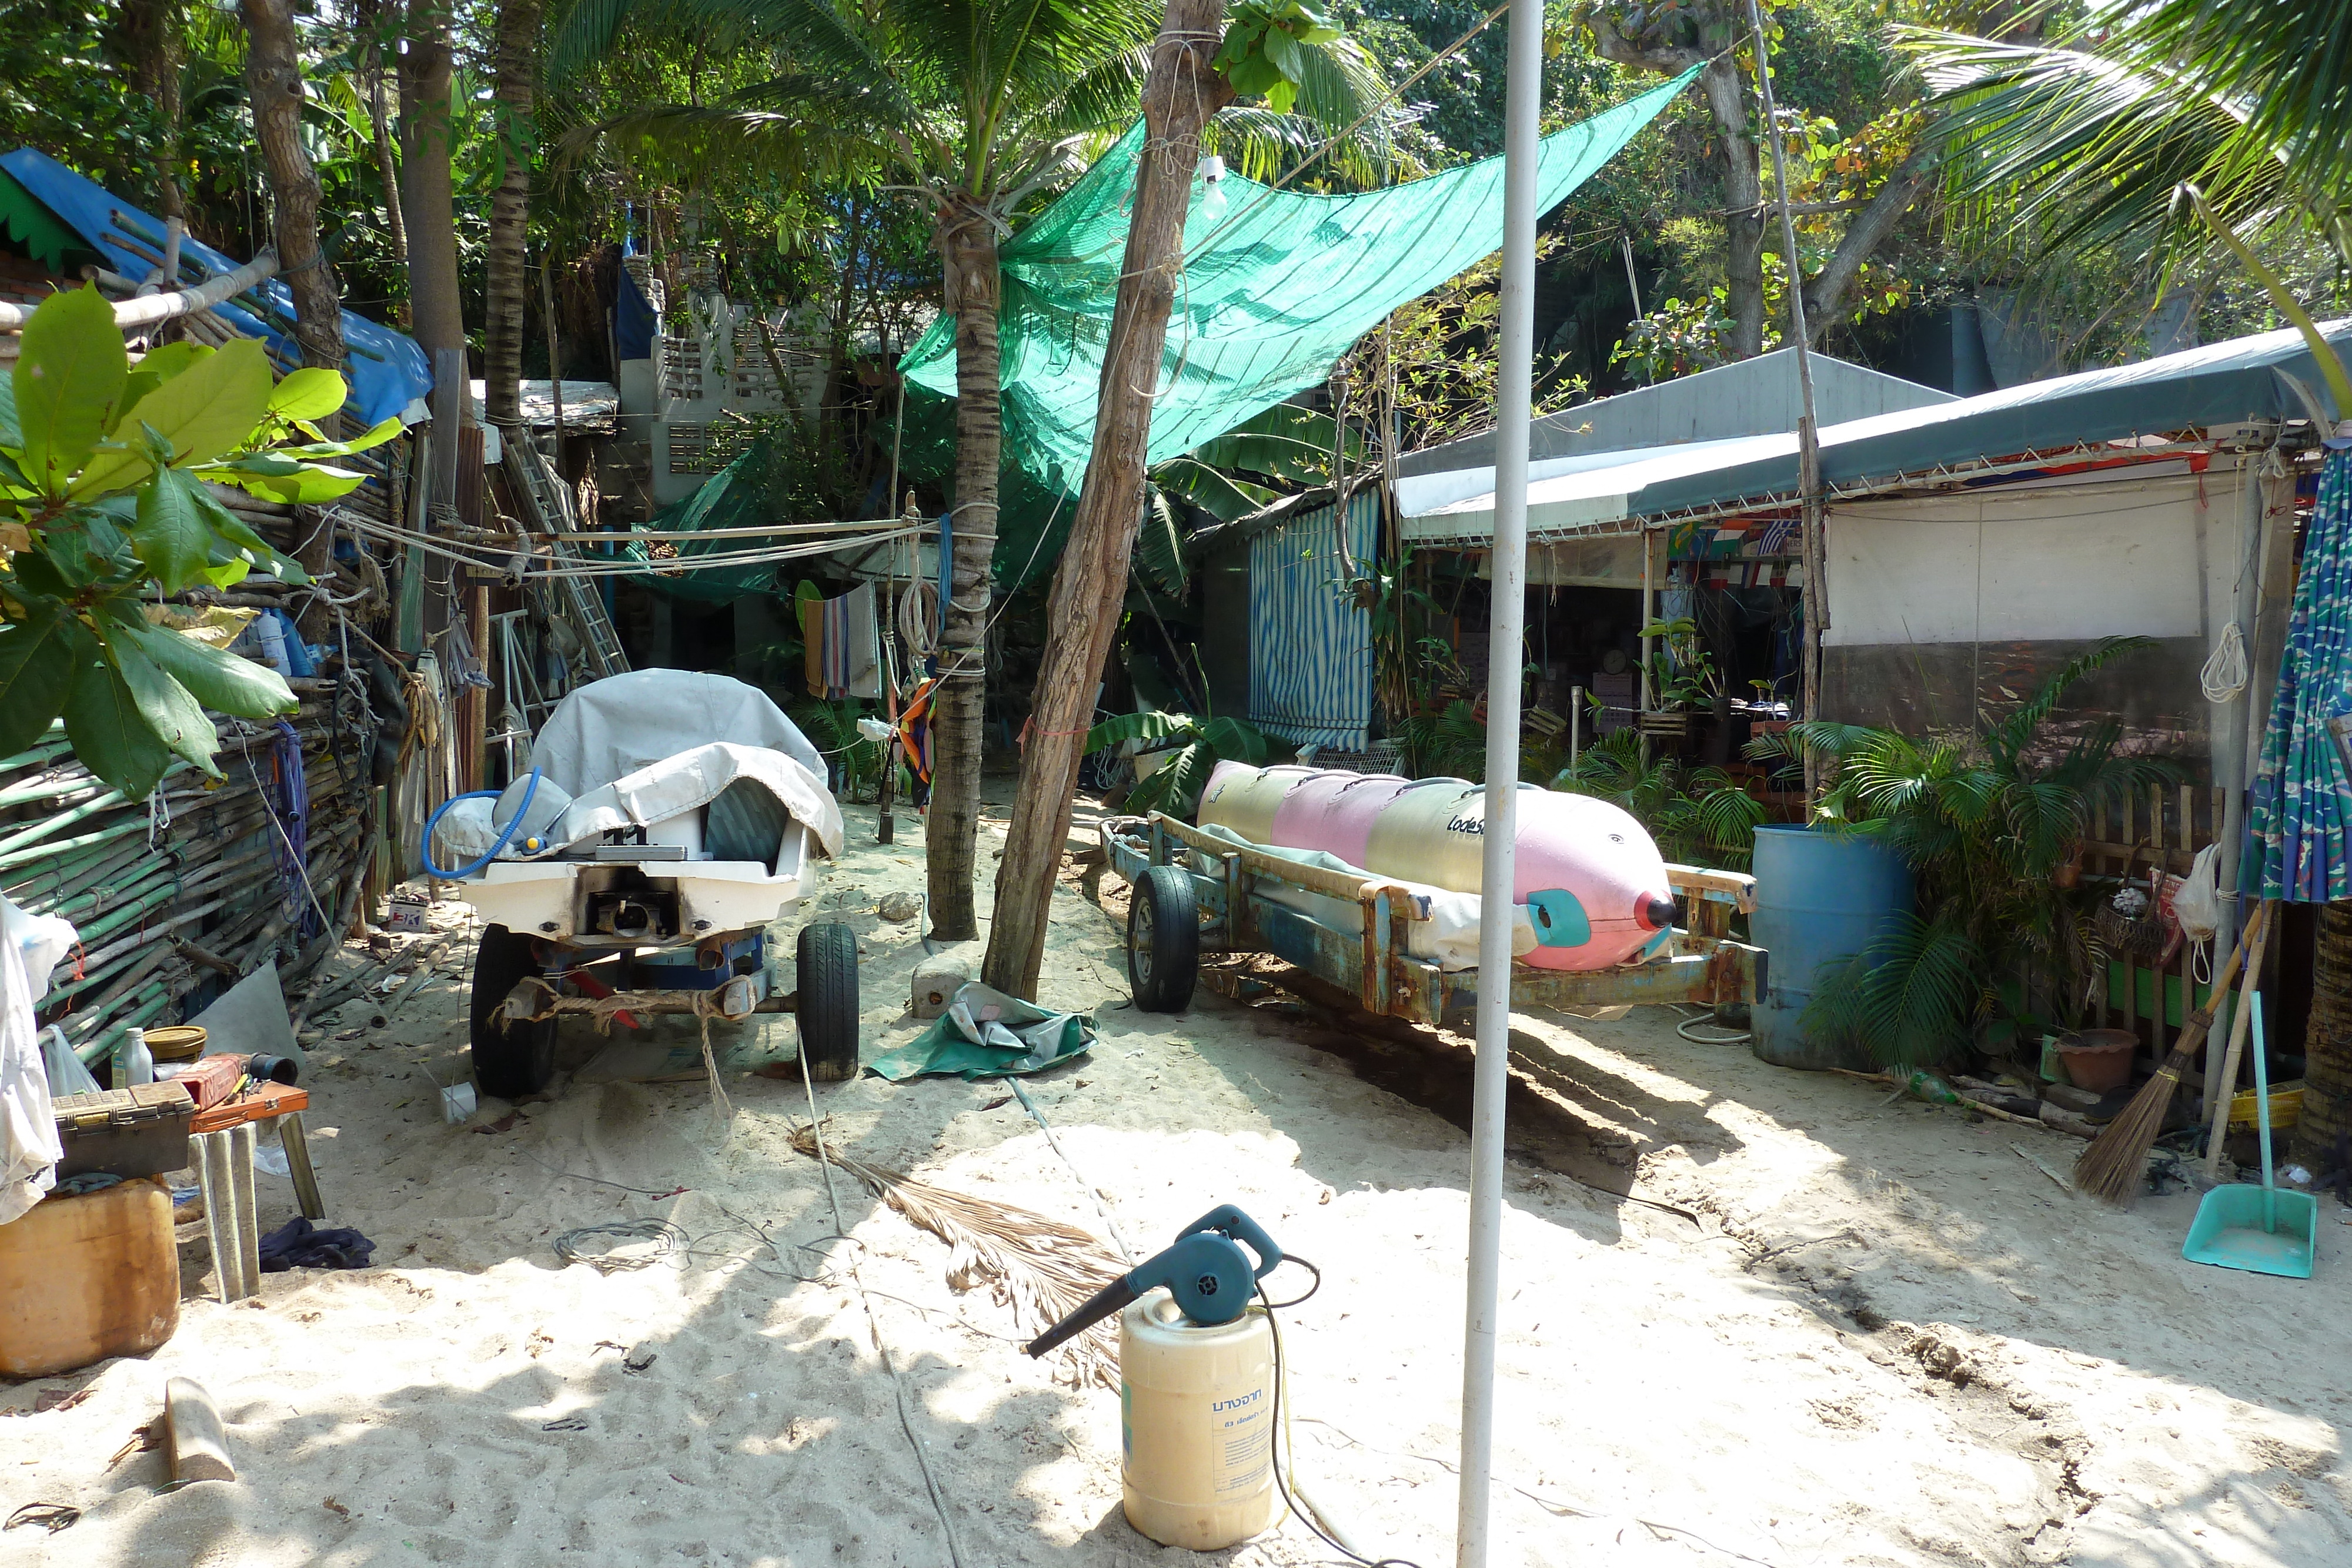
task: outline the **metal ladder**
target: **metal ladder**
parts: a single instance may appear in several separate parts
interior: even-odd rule
[[[630,666],[600,592],[592,579],[568,574],[554,578],[551,584],[534,584],[541,593],[553,593],[559,607],[581,632],[589,664],[599,677],[627,672]],[[524,489],[545,533],[576,532],[576,516],[568,489],[549,468],[547,461],[532,440],[510,434],[504,443],[509,471]],[[586,559],[571,538],[550,538],[548,542],[557,567],[579,566]]]

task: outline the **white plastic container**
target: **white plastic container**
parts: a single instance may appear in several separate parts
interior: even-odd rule
[[[1203,1552],[1233,1546],[1265,1530],[1276,1518],[1277,1499],[1271,1468],[1275,1394],[1271,1329],[1263,1314],[1252,1312],[1231,1323],[1202,1327],[1182,1317],[1167,1291],[1155,1289],[1120,1315],[1123,1510],[1136,1531],[1161,1544]]]

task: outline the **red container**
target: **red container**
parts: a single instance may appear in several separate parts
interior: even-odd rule
[[[2132,1063],[2140,1043],[2133,1031],[2112,1029],[2090,1029],[2062,1037],[2058,1047],[2069,1078],[2075,1087],[2102,1094],[2127,1084],[2131,1076]]]

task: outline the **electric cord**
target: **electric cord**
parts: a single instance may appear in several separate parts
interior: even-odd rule
[[[1269,1462],[1276,1488],[1286,1506],[1322,1542],[1361,1568],[1421,1568],[1412,1560],[1395,1557],[1372,1558],[1342,1542],[1313,1509],[1294,1495],[1292,1480],[1284,1474],[1280,1449],[1285,1414],[1286,1362],[1276,1303],[1269,1301],[1261,1281],[1256,1291],[1270,1330],[1274,1367],[1274,1386],[1269,1438]],[[1286,1253],[1286,1260],[1297,1261],[1315,1273],[1317,1284],[1305,1295],[1280,1305],[1292,1306],[1314,1294],[1321,1281],[1320,1270],[1306,1260]]]

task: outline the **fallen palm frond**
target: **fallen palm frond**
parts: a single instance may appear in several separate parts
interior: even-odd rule
[[[828,1145],[824,1156],[912,1223],[950,1245],[947,1283],[960,1292],[988,1284],[995,1300],[1010,1307],[1017,1329],[1025,1335],[1037,1336],[1128,1270],[1094,1235],[1021,1207],[941,1188],[897,1171],[843,1155]],[[1056,1365],[1075,1384],[1117,1387],[1116,1329],[1108,1320],[1068,1342]],[[796,1124],[790,1140],[796,1152],[814,1159],[820,1154],[813,1127]]]

